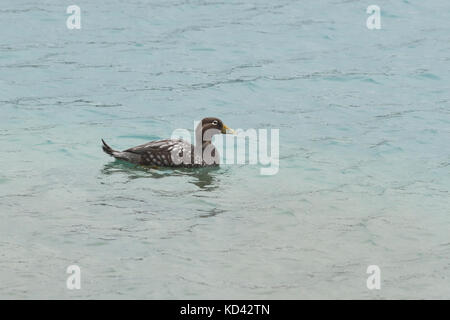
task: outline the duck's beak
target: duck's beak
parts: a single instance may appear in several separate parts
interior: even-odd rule
[[[222,134],[236,134],[236,132],[232,129],[228,127],[225,124],[223,125]]]

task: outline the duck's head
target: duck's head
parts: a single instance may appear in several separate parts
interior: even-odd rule
[[[216,134],[235,134],[235,131],[224,124],[220,119],[213,117],[208,117],[203,119],[198,125],[196,129],[196,134],[202,137],[202,141],[211,141],[212,137]]]

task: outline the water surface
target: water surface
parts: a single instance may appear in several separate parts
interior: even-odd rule
[[[143,298],[147,299],[248,298],[260,299],[359,298],[450,298],[449,180],[450,69],[450,9],[448,1],[377,1],[382,11],[381,30],[366,29],[366,8],[370,3],[338,0],[304,1],[164,1],[75,1],[81,9],[81,30],[66,29],[66,4],[53,0],[1,2],[0,11],[0,298]],[[216,115],[232,128],[280,129],[280,170],[275,176],[261,176],[258,165],[228,165],[215,170],[172,171],[140,168],[116,162],[101,152],[100,138],[119,149],[170,136],[175,128],[192,129],[194,120]],[[66,290],[66,268],[75,263],[82,269],[82,290]],[[381,291],[366,289],[367,265],[379,265],[382,277]]]

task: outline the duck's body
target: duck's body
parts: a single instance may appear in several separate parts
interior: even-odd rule
[[[188,142],[181,139],[170,139],[153,141],[122,151],[113,150],[102,138],[104,152],[112,156],[117,159],[126,161],[131,163],[149,166],[174,167],[196,167],[215,166],[219,165],[219,155],[211,141],[213,135],[219,133],[227,133],[227,130],[233,131],[223,124],[222,121],[216,118],[204,118],[196,130],[197,138],[201,137],[196,147]]]
[[[161,140],[153,141],[122,151],[118,151],[114,150],[110,147],[102,140],[103,144],[103,150],[108,154],[118,159],[141,165],[169,167],[198,167],[214,165],[219,165],[218,160],[211,164],[207,164],[202,158],[202,153],[196,156],[195,147],[186,141],[179,139],[178,140],[170,139],[166,140]],[[173,160],[172,152],[176,152],[181,159],[190,159],[190,161],[178,162]],[[218,154],[214,148],[213,153]]]

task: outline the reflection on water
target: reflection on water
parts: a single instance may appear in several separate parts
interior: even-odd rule
[[[119,160],[115,160],[104,165],[101,173],[105,175],[111,175],[117,173],[126,174],[130,180],[141,178],[150,178],[159,179],[167,177],[180,176],[184,176],[193,177],[187,182],[194,184],[202,190],[211,191],[218,188],[217,181],[217,172],[221,167],[191,168],[177,168],[151,167],[133,164]]]

